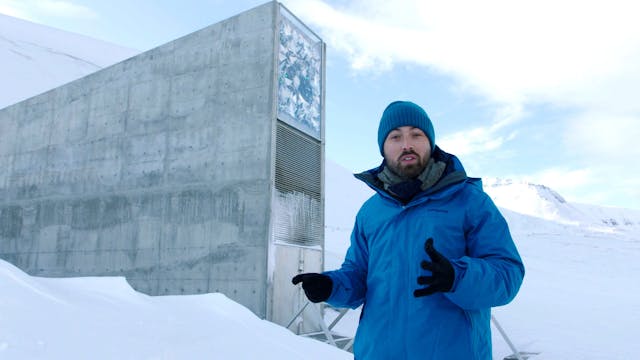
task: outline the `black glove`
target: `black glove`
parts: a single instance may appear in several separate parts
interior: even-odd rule
[[[327,275],[315,273],[305,273],[303,274],[299,274],[292,278],[292,283],[295,285],[302,282],[302,286],[308,299],[312,302],[316,303],[325,301],[328,299],[332,292],[333,283],[331,278]]]
[[[453,285],[455,273],[453,267],[448,259],[446,258],[433,247],[433,238],[428,238],[425,243],[425,250],[432,261],[422,261],[421,266],[423,269],[431,271],[432,275],[430,276],[419,276],[417,279],[418,284],[423,285],[429,285],[428,287],[417,289],[413,292],[415,297],[429,296],[437,292],[446,292],[450,291]]]

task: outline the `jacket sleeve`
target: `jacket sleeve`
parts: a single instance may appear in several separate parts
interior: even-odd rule
[[[521,259],[510,233],[506,221],[488,195],[481,191],[478,197],[473,196],[469,203],[470,207],[465,220],[465,232],[467,251],[466,256],[451,261],[456,274],[452,291],[445,294],[451,301],[466,310],[482,309],[507,304],[515,297],[522,283],[525,270]]]
[[[366,284],[368,264],[368,251],[365,238],[361,230],[360,221],[356,217],[356,223],[352,232],[350,245],[341,268],[337,270],[324,272],[326,275],[330,276],[333,282],[333,287],[331,295],[326,302],[337,307],[343,307],[356,308],[364,302],[367,287]]]

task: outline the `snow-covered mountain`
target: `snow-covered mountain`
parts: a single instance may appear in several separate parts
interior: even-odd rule
[[[37,24],[27,21],[0,14],[0,78],[2,82],[0,89],[0,109],[7,106],[51,89],[86,75],[130,57],[136,55],[139,51],[76,34]]]
[[[498,206],[521,214],[528,215],[564,224],[573,225],[597,229],[614,231],[635,228],[640,228],[640,211],[628,209],[600,206],[567,202],[560,194],[546,186],[521,181],[517,182],[509,180],[495,179],[484,179],[483,183],[485,191],[489,194]]]
[[[638,357],[640,346],[635,339],[640,329],[640,290],[637,279],[640,274],[640,211],[567,202],[562,196],[546,186],[506,180],[485,179],[484,186],[506,217],[527,269],[524,283],[518,296],[511,304],[493,311],[517,347],[523,351],[542,352],[531,359],[629,359]],[[99,359],[120,358],[247,358],[278,359],[303,358],[334,359],[343,356],[302,341],[252,316],[238,305],[219,295],[148,298],[131,290],[122,279],[51,279],[31,278],[0,259],[0,358],[61,358],[87,357]],[[0,108],[73,80],[136,54],[134,50],[12,18],[0,14]],[[350,171],[328,159],[326,166],[326,269],[338,267],[347,248],[355,213],[372,192],[352,176]],[[494,330],[494,358],[500,359],[512,352]],[[351,335],[357,324],[358,312],[350,313],[337,329]],[[252,339],[268,339],[245,347],[248,333]]]

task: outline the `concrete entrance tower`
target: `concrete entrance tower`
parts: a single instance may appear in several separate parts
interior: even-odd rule
[[[57,277],[94,276],[124,276],[135,289],[151,295],[186,294],[220,292],[253,310],[257,315],[281,324],[289,320],[304,299],[299,289],[290,284],[290,277],[301,271],[321,271],[323,266],[324,75],[325,44],[278,2],[268,3],[32,98],[0,110],[0,256],[33,275]]]

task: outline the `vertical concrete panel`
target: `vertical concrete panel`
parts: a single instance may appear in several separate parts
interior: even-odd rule
[[[11,120],[16,117],[17,107],[10,107],[0,111],[0,134],[6,134],[0,137],[0,154],[4,155],[0,158],[0,162],[4,158],[8,158],[8,155],[15,153],[15,149],[16,136],[6,136],[16,134],[17,134],[18,122]],[[0,172],[0,176],[7,173],[8,167],[2,167],[4,171]],[[5,160],[5,165],[10,165],[10,161]],[[3,183],[0,181],[0,186],[4,187]]]
[[[54,91],[54,99],[53,120],[51,124],[51,129],[50,144],[73,144],[83,140],[87,134],[89,107],[88,94],[83,92],[73,82],[74,86],[69,85],[59,88]]]
[[[107,81],[103,86],[93,89],[90,95],[89,104],[88,117],[93,120],[87,123],[87,138],[92,139],[105,137],[123,134],[126,129],[126,122],[127,116],[129,88],[125,79],[112,80]]]
[[[148,134],[166,130],[167,124],[170,118],[167,115],[169,99],[171,94],[170,83],[164,77],[160,76],[132,84],[129,97],[128,108],[129,120],[127,123],[127,131],[134,134]]]
[[[50,134],[50,127],[52,120],[52,115],[53,107],[51,101],[51,92],[26,100],[25,99],[24,121],[17,123],[18,127],[16,147],[16,151],[24,153],[38,150],[47,145]]]

